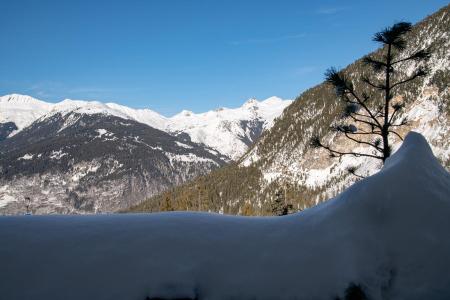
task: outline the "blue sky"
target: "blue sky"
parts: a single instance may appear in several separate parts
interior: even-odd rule
[[[138,108],[147,107],[169,116],[183,109],[200,112],[223,106],[236,107],[251,96],[262,99],[275,95],[285,98],[294,98],[304,90],[322,81],[324,71],[330,66],[343,67],[377,47],[371,40],[372,34],[396,21],[409,21],[414,23],[449,3],[441,0],[317,1],[212,0],[208,1],[192,0],[90,1],[0,0],[0,33],[2,41],[0,48],[0,94],[17,93],[27,94],[47,101],[59,101],[65,98],[108,101],[116,102]]]

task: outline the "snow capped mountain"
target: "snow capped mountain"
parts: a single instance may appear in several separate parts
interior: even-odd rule
[[[44,102],[28,96],[16,94],[13,94],[0,97],[0,123],[6,123],[10,122],[14,123],[17,127],[19,131],[29,125],[37,119],[46,114],[54,106],[50,103]]]
[[[339,299],[343,299],[345,291],[351,284],[360,285],[369,300],[402,299],[414,300],[450,298],[450,242],[448,230],[450,226],[450,174],[441,166],[423,137],[416,133],[410,133],[402,146],[387,162],[380,172],[353,185],[335,198],[302,212],[282,217],[249,218],[200,213],[185,213],[131,214],[88,216],[20,216],[0,218],[0,265],[9,272],[0,272],[0,288],[5,299],[99,299]],[[70,273],[70,279],[60,275]]]
[[[188,111],[183,111],[169,119],[166,131],[187,133],[190,137],[192,141],[205,144],[226,155],[233,159],[237,159],[245,153],[250,145],[252,145],[260,135],[262,131],[271,127],[275,118],[281,115],[282,111],[293,101],[287,100],[283,100],[277,97],[272,97],[263,101],[259,101],[255,99],[251,99],[244,103],[241,107],[233,109],[227,108],[221,108],[204,113],[198,114]]]
[[[232,159],[236,159],[243,155],[248,148],[259,136],[263,129],[268,129],[273,124],[273,120],[280,115],[285,107],[293,101],[272,97],[260,102],[255,99],[248,100],[242,107],[234,109],[222,108],[216,110],[198,114],[185,110],[170,118],[165,117],[149,109],[136,109],[113,103],[103,103],[95,101],[87,101],[66,99],[58,103],[47,103],[28,96],[14,94],[0,97],[0,123],[12,122],[18,127],[11,135],[15,134],[38,119],[45,119],[57,114],[66,115],[74,113],[91,115],[96,114],[109,115],[142,123],[175,135],[186,133],[194,143],[202,143],[211,148]]]

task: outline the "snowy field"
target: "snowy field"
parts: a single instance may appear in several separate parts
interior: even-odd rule
[[[410,133],[402,146],[388,161],[379,173],[355,184],[334,199],[300,213],[282,217],[235,217],[201,213],[168,213],[128,215],[70,216],[25,216],[0,218],[0,299],[67,299],[137,299],[156,298],[229,299],[331,299],[342,295],[350,283],[360,284],[372,299],[450,299],[450,174],[441,167],[424,138],[416,133]]]

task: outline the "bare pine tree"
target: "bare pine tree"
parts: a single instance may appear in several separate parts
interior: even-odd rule
[[[381,94],[382,101],[378,102],[366,91],[356,90],[349,76],[333,67],[325,72],[326,82],[334,86],[337,96],[346,104],[343,116],[344,123],[332,126],[332,129],[358,145],[367,145],[375,151],[368,153],[364,153],[339,151],[331,146],[323,144],[318,136],[314,137],[312,141],[312,146],[326,149],[333,156],[339,156],[348,155],[369,157],[381,160],[383,164],[391,154],[391,146],[388,138],[393,134],[396,138],[403,139],[396,129],[407,124],[407,119],[397,120],[398,115],[405,106],[405,102],[391,103],[398,87],[426,74],[425,68],[418,67],[409,77],[394,82],[395,76],[404,63],[412,61],[426,61],[430,56],[429,52],[423,49],[404,56],[407,43],[403,36],[412,29],[411,23],[400,22],[375,34],[372,40],[381,44],[383,53],[376,58],[371,56],[364,57],[363,62],[372,68],[373,74],[372,78],[366,77],[361,78],[362,82],[366,84],[368,88],[374,89]],[[355,168],[350,168],[349,172],[357,176]]]

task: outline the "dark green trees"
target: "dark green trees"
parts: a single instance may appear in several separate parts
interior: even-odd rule
[[[271,205],[272,214],[278,216],[280,216],[287,215],[293,208],[292,204],[288,204],[286,203],[286,199],[284,194],[283,191],[279,190],[275,193],[275,198]]]
[[[337,132],[358,145],[366,145],[374,150],[370,153],[361,153],[350,151],[340,151],[322,143],[318,137],[313,138],[312,145],[328,150],[332,156],[352,155],[369,157],[378,159],[384,162],[391,154],[390,135],[402,139],[397,129],[407,123],[406,119],[399,120],[399,114],[406,104],[404,100],[392,101],[399,87],[419,77],[426,75],[425,69],[419,66],[408,75],[402,75],[399,71],[407,62],[428,60],[430,53],[424,49],[410,52],[406,47],[407,43],[404,35],[411,31],[412,25],[406,22],[400,22],[375,34],[373,40],[384,47],[375,55],[364,57],[363,62],[371,68],[370,76],[363,75],[360,80],[366,87],[357,87],[349,74],[345,74],[335,68],[329,68],[325,74],[326,81],[334,87],[337,95],[344,103],[343,122],[332,127]]]
[[[362,286],[361,285],[357,285],[353,283],[351,283],[345,291],[345,300],[369,300],[369,298],[366,294]],[[336,297],[335,300],[341,300],[341,298],[340,297]]]

